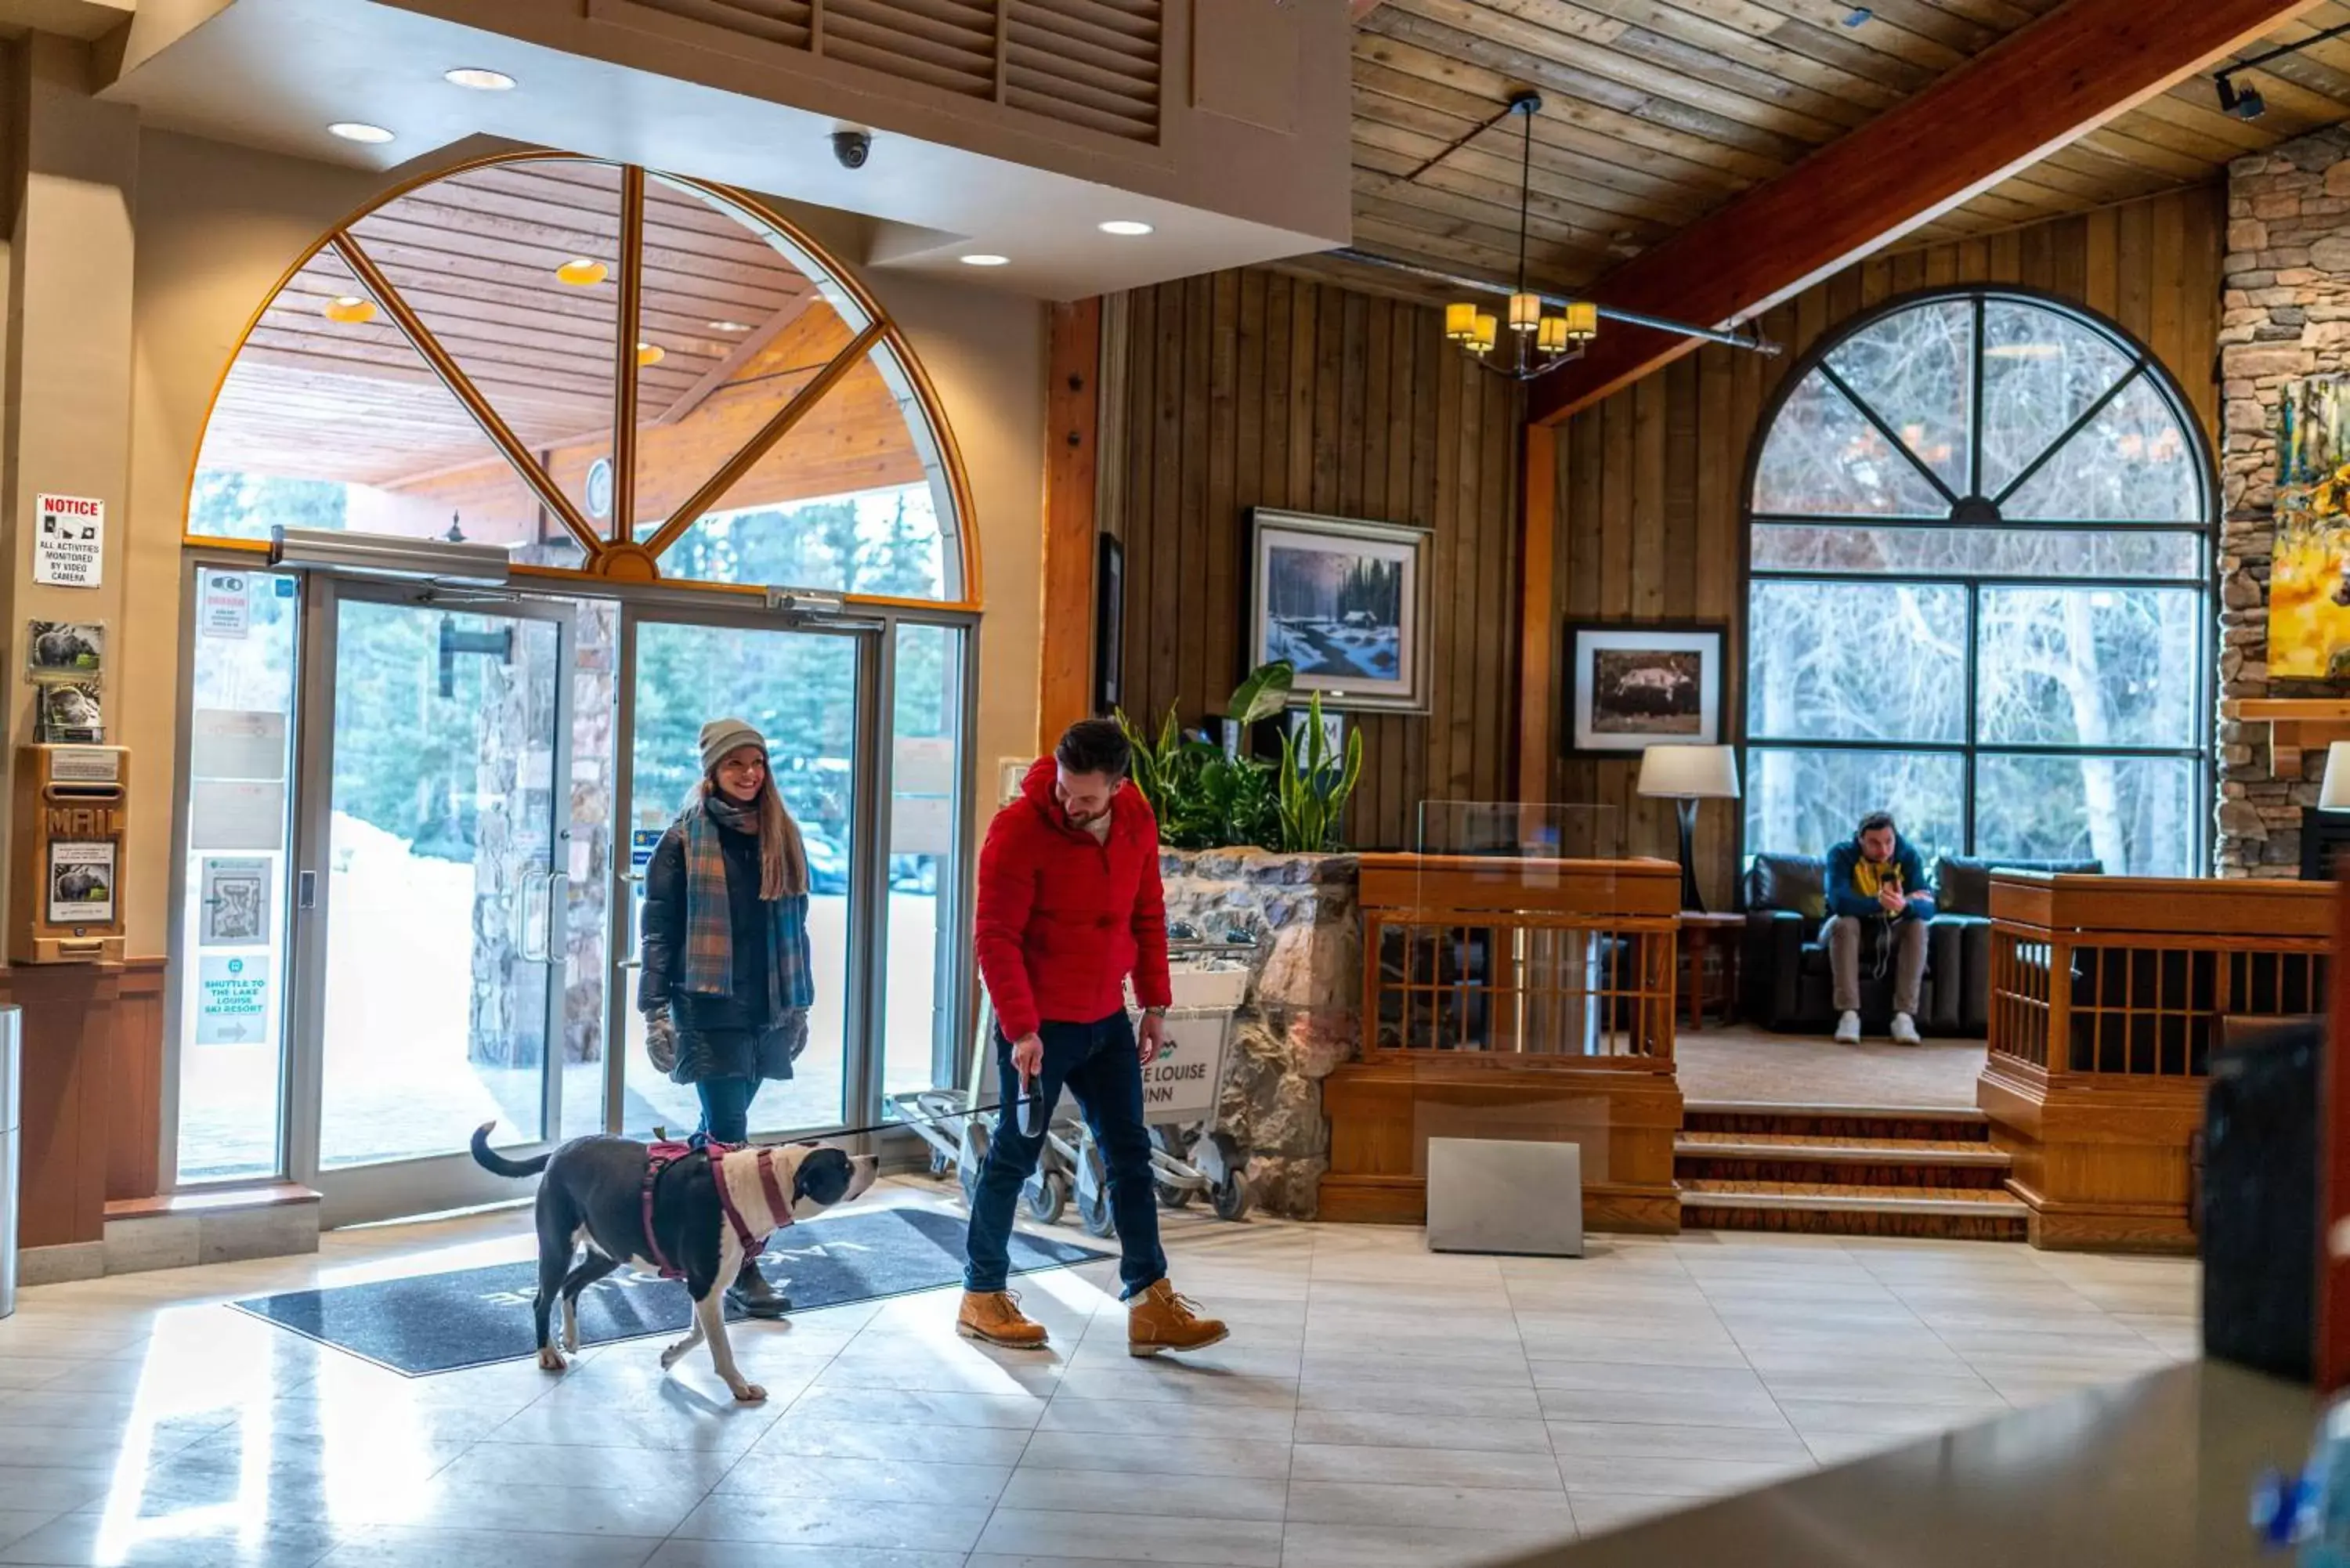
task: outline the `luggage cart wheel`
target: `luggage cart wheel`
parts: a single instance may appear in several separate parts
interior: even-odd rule
[[[1163,1208],[1176,1210],[1187,1207],[1192,1195],[1192,1189],[1189,1187],[1169,1182],[1156,1182],[1154,1186],[1159,1200]]]
[[[1097,1238],[1108,1239],[1116,1236],[1116,1227],[1107,1186],[1089,1186],[1081,1184],[1076,1192],[1080,1223],[1086,1232]]]
[[[967,1206],[974,1204],[988,1149],[988,1137],[984,1128],[975,1125],[967,1125],[956,1164],[960,1184]]]
[[[953,1159],[942,1150],[933,1148],[930,1153],[928,1166],[930,1175],[934,1178],[941,1178],[946,1175],[954,1163]]]
[[[1069,1199],[1069,1187],[1066,1177],[1057,1172],[1041,1172],[1025,1185],[1024,1193],[1030,1214],[1040,1224],[1055,1224],[1061,1220]]]
[[[1209,1191],[1213,1210],[1220,1220],[1236,1222],[1246,1215],[1251,1206],[1252,1197],[1244,1172],[1233,1168],[1224,1179],[1215,1183]]]

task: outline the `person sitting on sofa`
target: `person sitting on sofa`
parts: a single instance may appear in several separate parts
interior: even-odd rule
[[[1891,1038],[1902,1045],[1920,1044],[1915,1022],[1927,956],[1927,924],[1936,913],[1918,854],[1900,837],[1892,815],[1880,811],[1863,817],[1853,839],[1835,846],[1826,857],[1825,892],[1829,914],[1821,937],[1829,952],[1835,1006],[1840,1015],[1834,1037],[1838,1044],[1858,1044],[1861,1028],[1859,1010],[1863,965],[1896,965]]]

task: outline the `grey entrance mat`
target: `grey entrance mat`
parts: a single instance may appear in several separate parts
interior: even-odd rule
[[[411,1376],[534,1356],[536,1262],[525,1262],[254,1298],[231,1303],[240,1310]],[[961,1282],[965,1222],[959,1215],[901,1208],[825,1218],[777,1232],[764,1257],[763,1271],[797,1312],[928,1290]],[[582,1344],[600,1344],[653,1334],[681,1335],[690,1324],[691,1303],[683,1282],[635,1275],[624,1268],[583,1293],[578,1307]],[[1095,1261],[1111,1254],[1015,1231],[1011,1242],[1012,1272],[1022,1275]]]

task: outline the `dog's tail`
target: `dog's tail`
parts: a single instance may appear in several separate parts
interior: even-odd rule
[[[526,1161],[511,1160],[494,1152],[489,1145],[488,1136],[496,1122],[483,1123],[475,1131],[471,1138],[471,1149],[475,1161],[490,1172],[504,1177],[519,1178],[536,1175],[544,1170],[551,1157],[545,1153]]]

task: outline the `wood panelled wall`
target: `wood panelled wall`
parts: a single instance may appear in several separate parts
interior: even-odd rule
[[[1743,721],[1743,500],[1749,453],[1773,391],[1817,338],[1858,313],[1911,291],[1960,284],[2002,282],[2036,289],[2103,313],[2150,347],[2183,389],[2209,434],[2217,431],[2216,363],[2225,219],[2224,191],[2210,184],[2005,233],[1880,256],[1843,271],[1760,318],[1762,334],[1787,348],[1776,360],[1721,347],[1704,347],[1568,421],[1557,432],[1557,513],[1552,625],[1587,619],[1705,619],[1729,622],[1730,724]],[[1555,768],[1554,799],[1618,806],[1625,853],[1674,854],[1671,807],[1636,794],[1637,753],[1622,759],[1563,758]],[[1696,856],[1709,908],[1730,909],[1737,851],[1737,803],[1701,804]],[[1566,701],[1564,636],[1554,637],[1554,689]],[[1563,745],[1564,718],[1553,718],[1553,732]]]
[[[1111,297],[1105,307],[1100,524],[1126,546],[1124,710],[1153,725],[1172,702],[1188,726],[1218,712],[1245,671],[1250,563],[1248,509],[1262,506],[1430,527],[1430,711],[1423,715],[1360,715],[1366,766],[1346,833],[1353,847],[1413,848],[1421,801],[1513,798],[1518,586],[1517,524],[1521,394],[1515,385],[1479,368],[1444,341],[1436,310],[1254,268],[1199,276]]]

